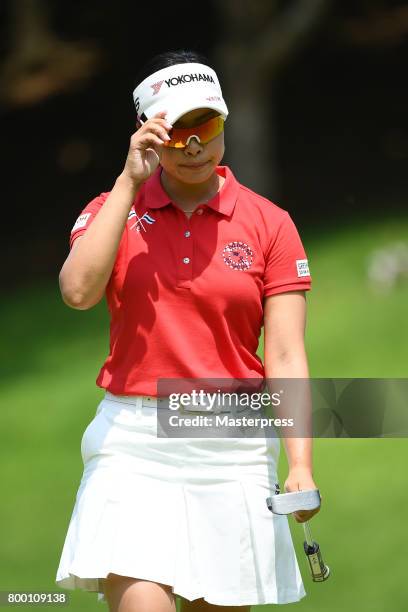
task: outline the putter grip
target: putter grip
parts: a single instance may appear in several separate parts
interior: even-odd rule
[[[317,542],[313,542],[313,546],[304,541],[304,549],[309,561],[310,568],[313,581],[318,582],[325,581],[329,577],[330,573],[328,566],[326,566],[322,558],[319,545]]]

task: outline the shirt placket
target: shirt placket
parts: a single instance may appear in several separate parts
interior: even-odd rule
[[[180,212],[183,218],[183,224],[181,228],[181,235],[179,243],[178,241],[177,270],[177,281],[176,286],[179,288],[183,288],[190,289],[192,284],[194,244],[195,237],[192,228],[192,226],[196,227],[196,223],[192,220],[197,216],[200,217],[203,213],[203,207],[198,207],[189,219],[184,213]]]

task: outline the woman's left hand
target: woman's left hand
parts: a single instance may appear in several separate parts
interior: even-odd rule
[[[312,475],[309,469],[305,467],[301,467],[292,467],[284,484],[284,492],[295,492],[301,490],[317,489],[318,488],[314,482]],[[295,519],[298,523],[302,523],[310,519],[319,512],[320,506],[313,510],[303,510],[292,513]]]

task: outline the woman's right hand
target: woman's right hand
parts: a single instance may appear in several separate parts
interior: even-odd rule
[[[165,119],[166,111],[161,111],[148,120],[131,136],[128,154],[122,175],[124,175],[136,184],[140,184],[151,176],[158,166],[161,158],[161,150],[164,143],[169,140],[168,131],[173,127]]]

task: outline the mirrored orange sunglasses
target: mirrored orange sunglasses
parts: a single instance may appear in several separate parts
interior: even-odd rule
[[[189,145],[191,138],[195,137],[198,141],[200,143],[206,144],[221,133],[224,128],[224,120],[221,116],[217,116],[201,124],[188,128],[172,128],[169,133],[171,140],[164,143],[164,146],[176,148],[184,148]]]

